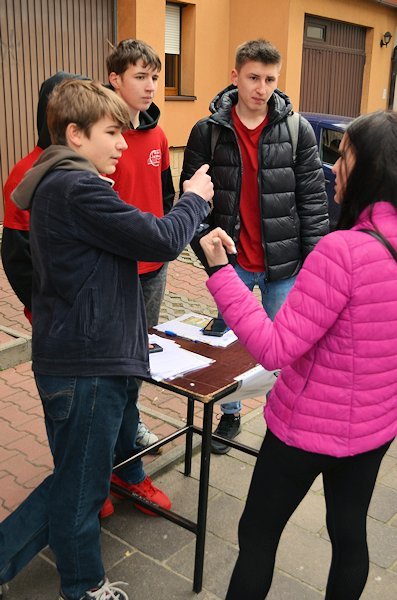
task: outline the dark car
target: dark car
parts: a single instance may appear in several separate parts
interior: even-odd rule
[[[335,176],[332,172],[332,168],[339,156],[339,144],[348,125],[353,119],[349,117],[334,115],[330,115],[319,113],[308,113],[302,112],[301,114],[309,121],[314,130],[316,137],[326,182],[326,190],[328,198],[330,225],[330,229],[334,230],[338,221],[340,208],[334,201],[334,194]]]

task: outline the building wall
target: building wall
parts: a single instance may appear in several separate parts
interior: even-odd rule
[[[317,15],[329,19],[340,20],[368,28],[366,48],[366,62],[364,76],[361,112],[365,113],[387,108],[387,93],[389,86],[391,55],[396,41],[394,36],[388,47],[380,48],[380,41],[383,34],[387,31],[394,33],[397,25],[397,10],[370,0],[293,0],[290,2],[288,47],[286,57],[286,86],[295,106],[299,106],[300,74],[302,55],[303,24],[305,14]]]
[[[264,37],[272,41],[279,49],[284,59],[279,86],[289,94],[296,109],[299,109],[300,81],[304,23],[305,13],[357,24],[368,28],[366,53],[367,57],[364,77],[361,113],[386,108],[389,84],[391,55],[396,41],[397,10],[370,0],[266,0],[184,0],[183,4],[191,6],[193,18],[190,23],[189,42],[192,48],[188,69],[191,81],[190,88],[196,99],[192,101],[164,99],[164,78],[161,78],[156,101],[162,112],[161,123],[167,134],[171,148],[185,146],[192,125],[200,118],[209,114],[208,108],[209,102],[217,92],[229,83],[234,60],[234,52],[237,45],[249,39]],[[118,0],[118,39],[134,36],[144,39],[153,45],[163,59],[164,48],[165,0]],[[381,35],[388,30],[395,36],[387,48],[380,48]]]

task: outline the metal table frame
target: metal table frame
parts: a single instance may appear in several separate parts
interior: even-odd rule
[[[202,589],[206,532],[211,448],[211,440],[224,441],[231,447],[256,457],[259,451],[233,440],[225,440],[220,436],[212,433],[213,406],[215,402],[225,398],[237,389],[237,383],[234,378],[238,373],[230,373],[227,384],[218,389],[214,386],[212,391],[204,395],[192,390],[192,386],[200,386],[200,382],[203,376],[207,379],[220,369],[216,362],[203,369],[186,375],[178,379],[161,381],[147,380],[152,384],[183,396],[187,398],[187,418],[185,426],[119,464],[114,467],[115,473],[127,463],[141,458],[151,451],[157,449],[183,435],[186,436],[185,448],[184,471],[184,476],[190,476],[191,472],[193,441],[193,433],[199,434],[202,439],[201,450],[197,521],[192,521],[170,510],[166,510],[134,493],[112,483],[111,488],[120,495],[144,507],[195,534],[196,540],[193,585],[193,591],[199,593]],[[182,346],[195,352],[215,358],[226,358],[231,351],[241,359],[242,368],[240,372],[244,372],[256,364],[253,358],[236,342],[228,348],[215,348],[202,344],[198,344],[177,338],[178,343]],[[202,403],[204,408],[203,425],[201,429],[193,424],[195,401]]]

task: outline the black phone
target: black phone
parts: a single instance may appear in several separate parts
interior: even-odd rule
[[[205,335],[220,337],[228,331],[228,327],[222,318],[212,318],[203,329],[202,332]]]
[[[163,347],[156,343],[149,343],[149,354],[152,353],[162,352],[163,351]]]

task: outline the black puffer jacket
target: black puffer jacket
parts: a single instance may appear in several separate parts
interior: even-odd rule
[[[268,280],[278,280],[292,277],[298,272],[305,257],[329,230],[327,201],[323,173],[313,130],[308,122],[300,115],[299,133],[295,166],[290,135],[286,121],[293,108],[288,97],[277,89],[269,101],[269,123],[264,127],[259,143],[259,197],[262,225],[262,238],[265,256],[265,264]],[[237,103],[238,95],[236,86],[230,86],[215,97],[210,106],[212,115],[199,121],[192,129],[185,152],[181,181],[181,188],[184,181],[192,176],[196,169],[205,163],[211,164],[211,174],[215,188],[214,207],[208,221],[209,225],[223,227],[237,242],[240,228],[239,209],[241,181],[241,157],[231,115],[231,107]],[[212,158],[211,153],[211,131],[213,127],[221,127]],[[207,266],[197,239],[191,244],[200,260]]]

